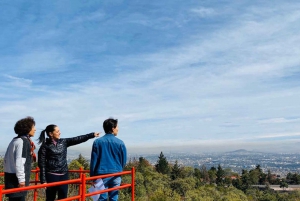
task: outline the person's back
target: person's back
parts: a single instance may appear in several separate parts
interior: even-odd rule
[[[118,121],[115,119],[108,119],[103,122],[103,127],[106,134],[102,137],[94,141],[91,155],[90,172],[90,176],[94,176],[99,175],[113,173],[122,172],[122,171],[126,164],[127,157],[127,153],[126,148],[124,142],[116,137],[118,133],[118,124],[117,126]],[[121,180],[120,176],[113,177],[105,178],[104,177],[103,181],[105,188],[112,188],[118,186],[120,186]],[[110,200],[118,200],[118,191],[112,191],[108,193]],[[107,200],[107,193],[100,195],[99,201]]]
[[[126,149],[124,144],[123,141],[115,137],[114,134],[105,134],[104,136],[96,140],[95,140],[92,153],[96,155],[98,163],[90,165],[93,166],[93,174],[98,175],[102,174],[106,174],[120,172],[122,171],[126,163]],[[94,158],[93,155],[92,158]]]

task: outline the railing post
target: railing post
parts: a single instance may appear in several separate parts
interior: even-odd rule
[[[82,182],[81,191],[81,201],[85,201],[86,187],[86,178],[85,174],[82,174],[81,184]]]
[[[132,196],[131,194],[132,198],[131,200],[134,201],[135,187],[135,169],[133,166],[131,172],[132,181],[131,188],[132,188],[131,192]]]
[[[36,167],[35,178],[35,185],[37,185],[39,180],[38,179],[39,169],[40,168]],[[37,201],[38,191],[37,190],[39,189],[34,189],[34,201]]]
[[[79,194],[81,197],[82,193],[82,182],[79,186]],[[83,168],[81,166],[80,168],[80,179],[82,179],[83,172]]]
[[[2,201],[3,200],[3,196],[2,198],[3,195],[2,192],[4,185],[0,185],[0,200]]]

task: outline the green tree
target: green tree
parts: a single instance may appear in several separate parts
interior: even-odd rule
[[[249,185],[255,185],[259,184],[260,173],[258,169],[253,169],[249,171]]]
[[[216,173],[217,171],[215,167],[210,167],[212,168],[208,171],[209,179],[211,184],[216,182],[216,176],[217,178]]]
[[[147,160],[143,157],[139,157],[139,161],[137,167],[137,171],[142,172],[144,172],[147,168],[152,167],[148,160]]]
[[[300,184],[300,175],[296,173],[292,174],[292,177],[290,181],[290,184]]]
[[[288,187],[288,185],[286,181],[284,180],[283,179],[280,183],[280,188],[283,188],[284,191],[286,187],[287,189]]]
[[[174,165],[173,166],[171,170],[171,174],[170,176],[172,180],[174,180],[180,177],[182,170],[180,166],[178,165],[178,161],[176,160]]]
[[[242,171],[241,180],[241,184],[240,189],[244,191],[244,192],[249,188],[251,184],[250,183],[250,179],[248,171],[243,169]]]
[[[164,152],[161,152],[159,158],[158,156],[158,160],[155,166],[157,172],[164,174],[168,174],[170,173],[170,169],[169,164],[166,158],[163,153]]]
[[[223,180],[225,176],[225,172],[222,168],[220,164],[219,163],[216,173],[216,184],[218,185],[222,185],[224,184],[224,180]]]
[[[124,169],[125,170],[130,170],[134,167],[136,170],[137,168],[139,164],[139,163],[136,159],[136,158],[131,159],[131,157],[125,166]]]
[[[270,170],[267,171],[266,181],[270,184],[274,184],[275,183],[275,179],[274,179],[272,174]]]
[[[1,173],[4,172],[4,160],[1,156],[0,161],[0,171]],[[4,184],[4,176],[0,176],[0,184]]]
[[[196,180],[196,187],[198,187],[202,185],[203,185],[203,176],[201,172],[198,168],[194,168],[194,176]]]
[[[190,178],[179,178],[175,180],[171,181],[170,185],[172,190],[179,194],[180,195],[184,197],[187,191],[195,189],[196,184],[196,180],[194,178],[188,177]]]
[[[72,160],[68,166],[68,169],[71,170],[79,170],[82,166],[83,165],[79,163],[78,160],[74,159],[75,160]],[[80,174],[78,173],[71,173],[69,174],[70,178],[71,179],[75,179],[79,178]]]
[[[209,183],[210,181],[210,177],[205,165],[202,165],[200,169],[201,175],[202,173],[203,182],[205,183]]]
[[[82,168],[85,170],[89,170],[90,168],[90,164],[86,158],[84,158],[80,153],[78,157],[76,160],[80,163]]]
[[[184,166],[182,167],[181,168],[181,172],[180,177],[183,178],[193,177],[194,179],[194,168],[188,166]]]
[[[151,193],[149,197],[149,201],[181,201],[181,199],[180,195],[179,195],[175,192],[174,192],[171,190],[167,188],[160,188],[156,190]]]

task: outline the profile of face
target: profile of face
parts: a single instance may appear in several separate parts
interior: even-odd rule
[[[35,135],[36,129],[34,124],[32,127],[32,128],[29,133],[29,137],[33,137]]]
[[[56,140],[60,139],[60,134],[61,134],[59,129],[60,128],[56,126],[54,129],[54,131],[49,133],[50,137],[54,140]]]
[[[112,130],[113,131],[112,134],[114,134],[116,137],[118,133],[118,124],[115,129],[114,127]]]

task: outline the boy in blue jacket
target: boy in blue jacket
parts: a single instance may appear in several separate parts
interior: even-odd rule
[[[110,118],[103,121],[103,128],[106,134],[102,137],[94,141],[91,154],[90,171],[90,176],[94,176],[113,173],[122,172],[126,164],[127,157],[127,153],[126,148],[124,142],[116,137],[118,133],[118,120]],[[103,181],[105,188],[111,188],[115,187],[120,186],[121,182],[121,176],[115,176],[113,177],[104,178]],[[107,201],[107,195],[110,201],[118,201],[118,190],[115,191],[111,191],[107,193],[101,194],[98,201]]]

